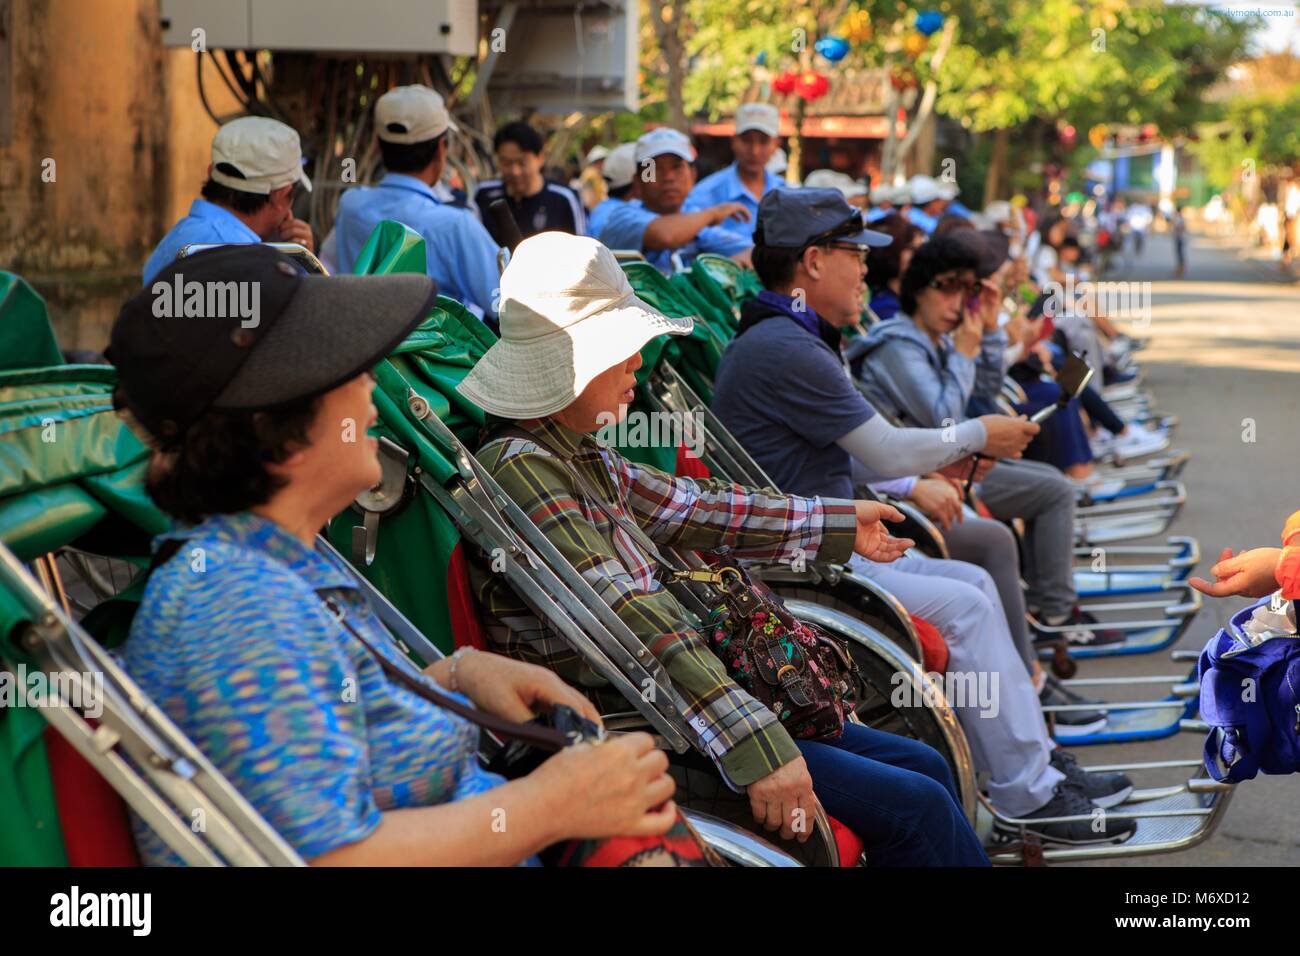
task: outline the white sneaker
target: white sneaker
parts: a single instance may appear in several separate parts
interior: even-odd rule
[[[1120,458],[1133,458],[1154,453],[1168,447],[1170,440],[1166,431],[1152,429],[1137,423],[1130,423],[1122,434],[1114,437],[1113,450]]]

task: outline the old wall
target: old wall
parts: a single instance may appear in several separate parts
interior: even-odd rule
[[[188,50],[164,50],[159,41],[157,0],[0,0],[0,15],[7,11],[9,28],[0,39],[0,69],[8,68],[8,82],[0,85],[0,171],[0,267],[27,277],[47,299],[63,347],[101,349],[119,304],[138,286],[141,264],[162,234],[187,208],[205,174],[214,124],[200,105],[195,76],[195,54]],[[208,64],[204,85],[213,108],[220,114],[234,109],[234,101]]]

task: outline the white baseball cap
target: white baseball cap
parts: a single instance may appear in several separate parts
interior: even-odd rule
[[[612,252],[594,238],[547,231],[521,241],[500,279],[500,337],[456,388],[462,395],[492,414],[517,420],[546,416],[568,407],[598,375],[641,350],[652,339],[662,334],[685,335],[693,330],[692,318],[670,318],[638,298]]]
[[[419,84],[393,88],[380,97],[375,103],[375,124],[377,137],[383,141],[398,144],[413,144],[432,140],[450,128],[455,129],[442,97],[436,91]]]
[[[955,198],[960,191],[954,184],[945,183],[926,175],[916,174],[908,182],[908,187],[914,204],[921,206],[938,199],[950,200]]]
[[[601,172],[608,185],[612,189],[622,188],[631,184],[635,176],[636,168],[636,155],[637,145],[634,141],[616,146],[606,157]]]
[[[214,136],[211,149],[212,180],[231,189],[265,196],[274,190],[295,182],[301,182],[306,190],[311,191],[312,185],[303,168],[299,135],[294,129],[274,119],[250,116],[238,118],[223,125]],[[219,164],[226,164],[238,171],[237,176],[218,169]]]
[[[885,183],[881,183],[870,190],[869,198],[872,203],[877,205],[884,202],[894,203],[895,190],[892,186]]]
[[[586,155],[583,165],[590,165],[594,163],[607,158],[609,154],[609,149],[602,145],[597,144],[590,149]]]
[[[867,194],[867,188],[863,183],[844,173],[828,169],[819,169],[809,173],[802,184],[807,188],[830,188],[838,190],[848,199]]]
[[[1009,201],[1003,200],[994,200],[987,205],[983,213],[988,222],[995,225],[1014,221],[1013,209]]]
[[[785,173],[788,169],[788,156],[786,152],[783,148],[778,147],[774,152],[766,165],[766,169],[774,175],[779,175]]]
[[[662,155],[671,154],[693,163],[696,157],[695,149],[686,135],[670,127],[660,127],[643,134],[636,142],[635,162],[638,166],[647,160]]]
[[[759,131],[771,137],[779,137],[780,125],[780,114],[776,106],[766,103],[752,102],[740,105],[736,112],[735,123],[735,134],[739,135],[751,130]]]

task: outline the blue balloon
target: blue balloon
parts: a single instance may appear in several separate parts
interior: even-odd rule
[[[757,65],[762,66],[766,65],[767,58],[765,50],[759,52],[757,56],[755,61]]]
[[[941,29],[944,22],[944,14],[938,11],[927,11],[918,13],[915,23],[915,30],[928,37]]]
[[[818,40],[815,44],[815,51],[830,62],[838,62],[846,56],[850,49],[850,44],[847,39],[833,35],[829,35]]]

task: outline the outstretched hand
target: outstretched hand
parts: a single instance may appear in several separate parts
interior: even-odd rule
[[[882,563],[889,563],[900,557],[916,543],[912,539],[892,537],[883,521],[898,522],[904,521],[904,515],[891,506],[880,502],[868,501],[854,501],[857,512],[857,530],[854,548],[855,552],[865,558]]]
[[[1225,548],[1219,556],[1219,561],[1209,571],[1215,578],[1215,583],[1194,576],[1188,583],[1198,591],[1213,597],[1243,596],[1256,598],[1265,596],[1277,590],[1276,569],[1283,552],[1281,548],[1261,548],[1243,551],[1234,556],[1231,548]]]

